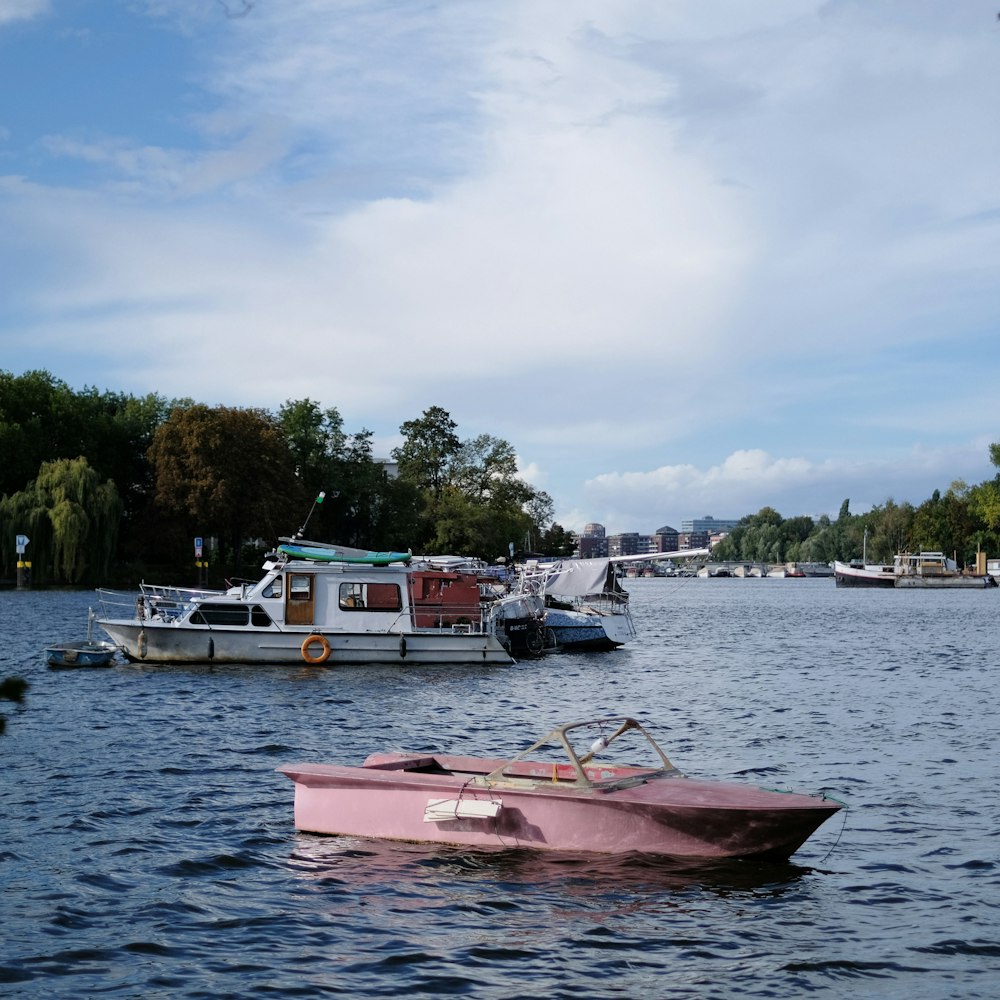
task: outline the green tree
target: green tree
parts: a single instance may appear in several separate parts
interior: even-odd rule
[[[459,451],[461,443],[456,433],[457,425],[445,410],[437,406],[432,406],[418,419],[405,422],[399,427],[404,439],[404,444],[392,451],[392,456],[398,465],[400,478],[427,492],[435,499],[439,498],[448,480],[452,461]]]
[[[816,525],[812,518],[807,516],[800,516],[783,520],[780,526],[781,538],[782,560],[790,562],[805,561],[801,553],[803,545],[816,529]]]
[[[404,484],[391,484],[384,464],[375,460],[372,445],[372,433],[365,428],[348,438],[347,446],[335,472],[339,492],[335,537],[347,545],[380,549],[407,549],[413,544],[417,492]]]
[[[78,584],[87,579],[104,583],[117,541],[122,505],[116,486],[111,480],[102,481],[83,456],[43,463],[35,480],[24,490],[0,500],[0,524],[3,535],[13,540],[14,534],[23,533],[30,537],[33,583],[40,584],[51,581],[64,584]]]
[[[154,393],[140,399],[120,393],[102,392],[89,387],[77,393],[46,371],[32,371],[19,376],[0,371],[0,451],[5,461],[0,467],[0,494],[17,492],[36,476],[42,462],[83,456],[101,479],[114,480],[129,515],[149,498],[151,483],[145,454],[157,426],[165,419],[170,404]]]
[[[996,539],[1000,529],[1000,471],[995,477],[971,488],[967,496],[970,514],[985,527],[989,539],[996,545]],[[991,463],[1000,470],[1000,443],[993,443],[988,447]]]
[[[400,483],[417,491],[417,543],[422,550],[480,556],[489,560],[506,553],[511,542],[518,546],[523,539],[540,533],[551,519],[552,499],[526,482],[518,474],[516,452],[507,441],[484,433],[463,442],[456,432],[458,427],[445,410],[437,406],[427,409],[420,419],[404,423],[400,428],[405,443],[391,453],[398,464]]]
[[[79,446],[70,448],[65,441],[67,434],[77,432],[76,421],[67,420],[71,396],[69,388],[46,371],[30,371],[18,376],[0,370],[0,454],[4,457],[0,467],[0,494],[12,494],[22,489],[35,477],[42,462],[56,458],[77,456],[81,453]]]
[[[335,407],[323,409],[310,398],[299,400],[289,400],[279,409],[278,420],[286,436],[297,474],[305,484],[307,491],[312,492],[329,486],[334,463],[343,459],[348,440],[341,415]]]
[[[909,551],[912,545],[912,527],[915,510],[908,501],[898,505],[889,497],[883,505],[874,507],[863,520],[868,529],[868,539],[867,550],[869,562],[890,563],[897,553]]]
[[[149,453],[155,475],[157,505],[167,514],[176,518],[189,535],[216,536],[224,547],[223,557],[240,570],[244,543],[250,539],[272,540],[285,532],[284,527],[292,523],[293,511],[302,509],[303,489],[295,476],[293,459],[284,431],[276,419],[263,410],[198,405],[175,409],[157,430]]]
[[[567,557],[572,555],[577,545],[573,534],[565,529],[559,523],[553,523],[540,534],[538,547],[544,554],[552,556]]]
[[[979,526],[969,500],[970,490],[966,484],[960,480],[952,483],[943,497],[937,489],[931,497],[916,508],[912,529],[912,541],[915,550],[935,550],[956,558],[963,565],[973,562],[976,544],[973,537]]]
[[[827,515],[822,515],[816,523],[810,535],[799,543],[798,561],[809,562],[830,563],[836,560],[844,560],[846,555],[842,554],[840,543],[841,533],[836,522],[832,522]]]
[[[439,513],[434,523],[434,532],[428,543],[429,551],[477,556],[491,561],[508,552],[509,543],[526,537],[531,534],[532,522],[526,512],[513,506],[489,505],[478,503],[454,487],[446,487],[436,507]]]
[[[326,494],[323,504],[314,510],[307,529],[310,537],[356,547],[379,549],[404,549],[411,546],[417,534],[419,492],[412,483],[390,479],[385,464],[374,458],[371,430],[363,429],[353,435],[346,432],[340,412],[334,407],[324,409],[308,398],[284,403],[277,417],[286,434],[293,457],[297,476],[312,498],[322,491]]]

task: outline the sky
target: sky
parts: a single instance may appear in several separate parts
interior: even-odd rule
[[[487,433],[514,446],[523,478],[552,497],[556,521],[572,531],[597,521],[610,532],[650,532],[696,517],[738,518],[770,505],[785,517],[860,512],[887,501],[919,503],[958,480],[973,484],[994,476],[987,445],[1000,439],[1000,114],[1000,4],[980,0],[63,0],[0,0],[0,369],[17,374],[43,368],[70,386],[271,410],[304,397],[339,411],[349,432],[369,430],[380,458],[401,442],[399,426],[435,405],[449,412],[463,441]]]

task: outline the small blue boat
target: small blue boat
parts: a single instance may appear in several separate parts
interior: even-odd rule
[[[94,610],[89,608],[88,615],[87,639],[52,645],[45,649],[48,664],[51,669],[62,669],[84,667],[103,667],[110,666],[114,660],[119,648],[116,644],[105,641],[94,641],[93,636]]]
[[[112,643],[80,641],[57,645],[45,648],[49,667],[56,669],[83,667],[103,667],[110,666],[119,648]]]

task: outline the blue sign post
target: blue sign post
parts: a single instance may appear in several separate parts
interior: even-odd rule
[[[203,538],[197,535],[194,539],[195,561],[198,572],[198,583],[200,587],[204,587],[206,579],[207,561],[203,561]]]
[[[17,572],[16,583],[17,589],[23,589],[30,586],[30,578],[31,562],[23,558],[30,539],[25,534],[17,534],[15,539],[16,545],[16,553],[18,557],[16,565]]]

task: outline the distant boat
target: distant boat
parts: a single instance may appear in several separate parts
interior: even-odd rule
[[[834,562],[835,583],[839,587],[878,587],[902,589],[981,589],[997,586],[997,579],[991,574],[970,574],[958,570],[956,563],[940,552],[925,551],[917,553],[901,553],[896,555],[892,564],[861,564]]]

